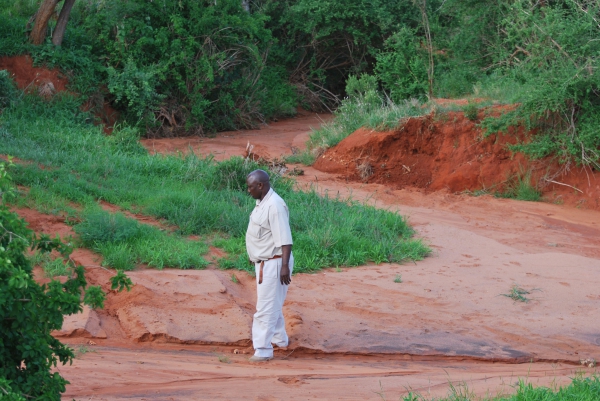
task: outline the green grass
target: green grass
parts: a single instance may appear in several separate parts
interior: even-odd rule
[[[479,105],[477,103],[469,101],[468,104],[462,107],[462,111],[463,111],[466,118],[472,121],[476,121],[478,118]]]
[[[504,192],[495,192],[496,197],[516,199],[526,201],[540,201],[542,198],[542,193],[535,186],[531,184],[531,172],[523,172],[511,178],[507,181]]]
[[[54,257],[48,253],[42,253],[38,251],[28,257],[31,265],[41,267],[44,272],[45,277],[49,278],[53,278],[57,276],[67,276],[71,274],[71,270],[68,264],[66,264],[64,259],[60,257]]]
[[[120,270],[132,270],[139,262],[155,268],[174,267],[185,269],[198,269],[206,267],[209,263],[201,256],[208,251],[208,246],[204,242],[190,240],[170,235],[153,226],[141,224],[134,219],[128,218],[121,213],[111,214],[102,210],[94,210],[83,213],[83,221],[74,228],[84,246],[93,249],[103,255],[103,265]]]
[[[402,119],[426,114],[430,109],[425,107],[417,100],[408,100],[400,104],[396,104],[377,95],[373,94],[371,96],[357,97],[345,99],[340,107],[334,113],[334,119],[321,125],[319,129],[314,130],[306,144],[306,150],[297,154],[285,157],[287,162],[311,165],[324,150],[337,144],[359,128],[364,127],[379,130],[388,130],[398,127]]]
[[[394,277],[394,282],[397,283],[401,283],[403,282],[401,274],[396,274],[395,279]]]
[[[586,377],[580,374],[574,378],[570,384],[559,388],[535,387],[529,383],[521,379],[516,387],[516,391],[511,395],[501,395],[493,397],[478,397],[464,385],[450,385],[449,396],[437,398],[426,397],[412,392],[407,395],[399,399],[403,401],[596,401],[600,400],[600,377],[597,375]],[[387,400],[383,391],[379,395],[383,400]]]
[[[255,205],[244,189],[246,173],[260,166],[254,162],[237,157],[217,164],[211,157],[199,157],[193,154],[164,156],[147,154],[144,149],[128,140],[113,139],[131,136],[131,128],[124,136],[117,132],[108,137],[102,134],[101,129],[92,125],[88,115],[80,111],[78,99],[61,94],[48,103],[30,95],[5,110],[0,118],[0,154],[9,154],[31,162],[17,165],[12,173],[16,183],[31,188],[22,202],[58,213],[73,214],[73,222],[82,221],[76,228],[84,244],[102,253],[107,263],[127,269],[140,262],[158,267],[175,266],[187,268],[200,266],[205,245],[184,240],[177,235],[198,235],[202,238],[215,238],[214,245],[225,249],[229,256],[218,261],[219,267],[251,270],[245,252],[244,239],[249,214]],[[423,259],[431,250],[420,240],[412,238],[414,232],[402,216],[348,199],[321,197],[315,192],[294,191],[292,180],[272,175],[274,188],[286,201],[289,207],[294,240],[295,272],[308,272],[331,266],[356,266],[370,262],[398,262]],[[140,228],[123,216],[117,217],[104,212],[91,212],[101,199],[120,208],[161,218],[178,227],[176,235],[163,232],[155,228]],[[76,205],[83,211],[78,217]]]
[[[501,295],[512,299],[513,301],[527,303],[531,300],[525,296],[531,294],[531,291],[526,290],[522,288],[515,284],[514,284],[508,294],[501,294]]]
[[[57,194],[46,191],[42,188],[36,186],[21,194],[22,196],[18,197],[15,202],[15,205],[19,207],[26,207],[35,209],[45,214],[61,215],[67,218],[74,219],[78,216],[79,212],[67,199]]]

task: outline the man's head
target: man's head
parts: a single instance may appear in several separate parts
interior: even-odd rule
[[[255,170],[248,174],[246,181],[248,193],[255,199],[263,199],[270,189],[270,185],[269,176],[265,171],[261,170]]]

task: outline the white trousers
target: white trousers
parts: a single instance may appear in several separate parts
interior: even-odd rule
[[[288,285],[282,285],[280,281],[280,273],[282,262],[282,258],[264,261],[263,272],[263,280],[261,284],[258,284],[260,273],[260,262],[255,264],[256,279],[257,287],[257,305],[253,320],[252,332],[253,346],[255,350],[255,356],[264,357],[273,357],[273,343],[280,347],[284,347],[288,345],[289,340],[285,329],[285,324],[282,309],[288,290]],[[291,254],[289,263],[290,275],[293,269],[293,256]]]

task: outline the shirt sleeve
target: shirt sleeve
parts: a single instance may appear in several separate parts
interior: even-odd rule
[[[275,202],[269,209],[269,222],[275,246],[280,247],[284,245],[291,245],[293,244],[290,226],[289,223],[289,211],[286,205],[281,202]]]

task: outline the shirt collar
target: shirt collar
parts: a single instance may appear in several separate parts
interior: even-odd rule
[[[270,188],[268,192],[262,200],[262,201],[257,199],[256,201],[256,205],[257,207],[259,206],[269,199],[273,192],[273,188]]]

